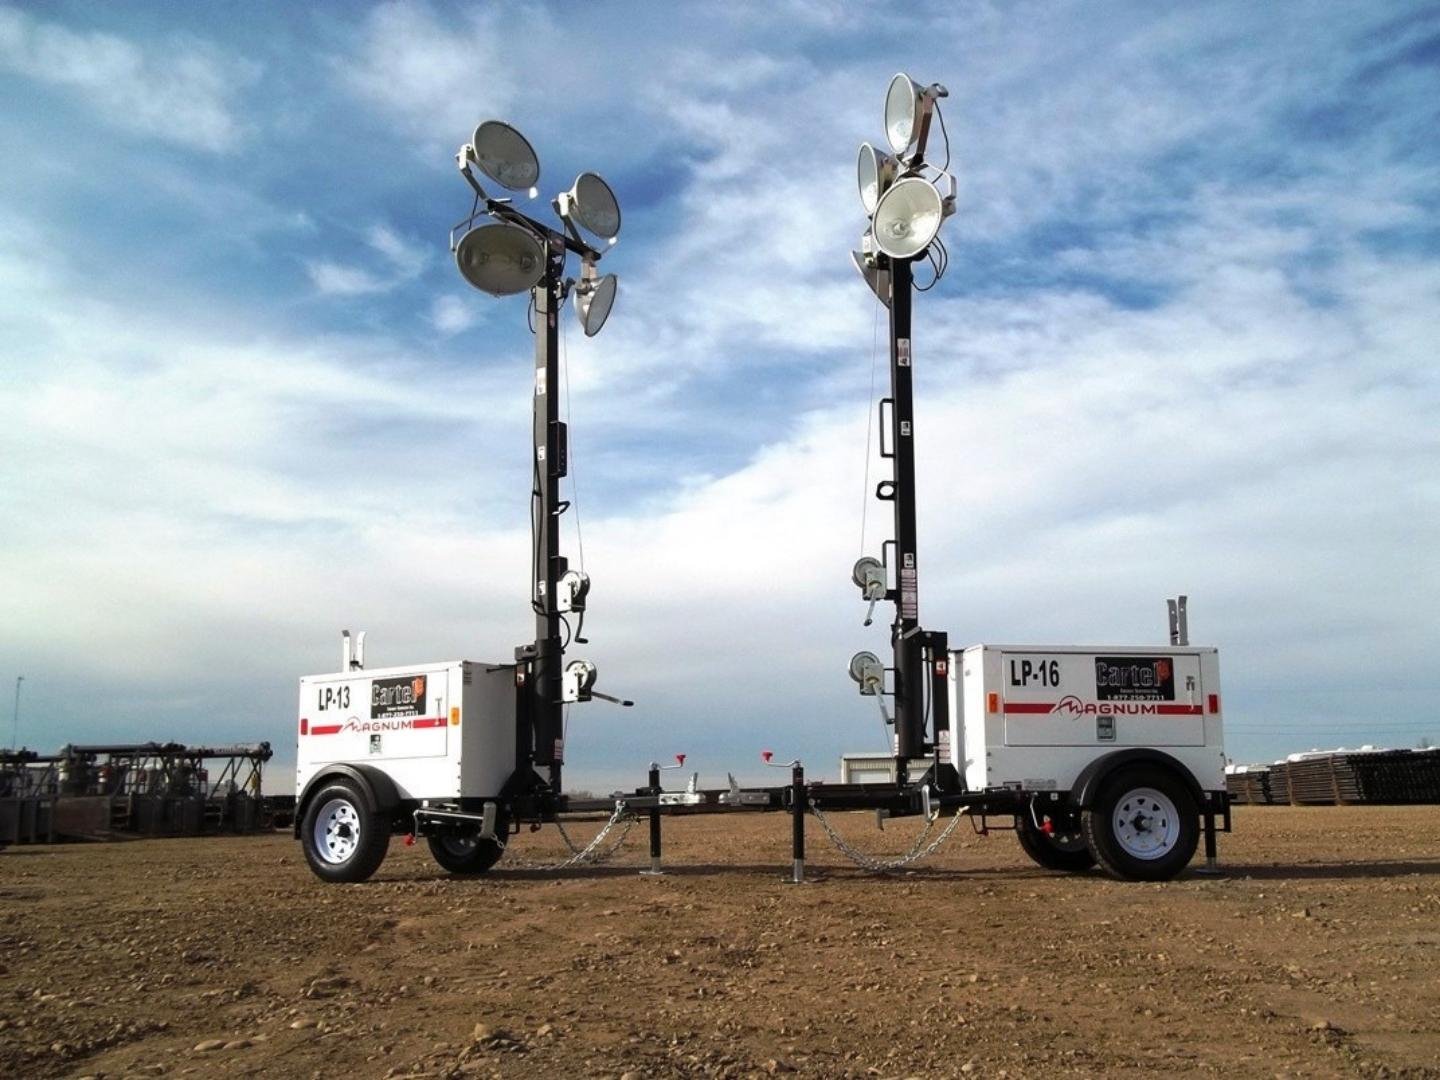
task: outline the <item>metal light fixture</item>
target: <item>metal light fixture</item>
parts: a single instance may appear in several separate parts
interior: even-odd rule
[[[852,251],[851,255],[853,264],[877,298],[888,308],[890,304],[888,274],[877,265],[872,251]]]
[[[943,198],[934,185],[921,177],[908,177],[894,184],[881,198],[875,210],[873,227],[875,243],[882,253],[898,259],[912,258],[923,252],[937,235],[945,214]]]
[[[575,300],[577,315],[586,336],[593,337],[602,329],[614,304],[619,281],[615,274],[607,274],[600,278],[580,285],[576,290]]]
[[[486,176],[508,189],[517,191],[532,189],[538,181],[540,169],[537,155],[526,138],[515,128],[503,122],[492,120],[480,124],[475,130],[471,145],[475,162]]]
[[[504,296],[524,292],[535,286],[545,272],[545,247],[540,238],[521,226],[508,223],[491,223],[471,229],[461,238],[455,253],[457,267],[467,282],[476,288],[496,296]]]
[[[618,201],[609,185],[595,172],[584,172],[579,175],[571,189],[557,200],[562,215],[602,240],[613,241],[618,235],[621,225],[621,215]]]
[[[867,215],[873,214],[881,197],[893,180],[895,173],[896,159],[880,151],[866,141],[860,145],[857,167],[857,178],[860,195]]]
[[[904,156],[916,140],[923,108],[923,92],[904,72],[894,76],[887,91],[884,113],[884,124],[888,143],[895,154]]]

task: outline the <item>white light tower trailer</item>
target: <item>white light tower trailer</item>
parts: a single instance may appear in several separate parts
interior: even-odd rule
[[[1217,827],[1230,831],[1216,650],[1188,646],[1183,597],[1171,603],[1170,646],[976,646],[952,651],[946,633],[922,629],[919,618],[911,316],[915,264],[928,262],[937,281],[947,261],[938,230],[954,208],[954,178],[925,160],[925,148],[944,88],[918,85],[902,74],[892,80],[885,104],[890,155],[862,144],[858,180],[870,225],[854,260],[890,318],[890,393],[879,404],[882,455],[893,469],[874,494],[893,508],[894,534],[877,558],[861,558],[852,575],[871,611],[881,602],[894,604],[889,665],[867,651],[852,657],[849,673],[894,727],[894,784],[807,783],[800,761],[789,762],[790,783],[764,788],[667,791],[653,762],[645,785],[611,799],[572,799],[562,790],[563,708],[596,698],[629,705],[594,690],[596,668],[582,659],[563,665],[566,648],[581,637],[590,580],[559,554],[560,484],[568,469],[568,433],[558,414],[557,312],[572,292],[585,334],[598,332],[616,295],[615,277],[597,275],[596,264],[619,230],[619,204],[599,176],[586,172],[554,204],[565,226],[554,230],[485,193],[470,166],[512,191],[534,187],[540,170],[531,146],[513,127],[493,121],[481,125],[456,159],[477,200],[455,251],[461,273],[475,287],[496,295],[530,292],[536,339],[532,489],[534,641],[516,649],[513,661],[432,663],[376,670],[364,668],[363,641],[345,640],[341,671],[300,680],[296,831],[313,871],[328,881],[359,881],[377,870],[393,833],[425,836],[439,864],[457,875],[485,872],[502,856],[506,838],[524,825],[552,821],[571,811],[648,814],[652,871],[660,870],[662,814],[780,810],[792,816],[793,880],[803,880],[806,814],[868,808],[893,816],[963,812],[983,830],[1013,827],[1024,850],[1041,866],[1071,872],[1099,865],[1122,879],[1172,878],[1189,863],[1203,834],[1209,867],[1215,864]],[[579,280],[564,277],[569,253],[582,261]],[[583,239],[577,224],[601,242]]]

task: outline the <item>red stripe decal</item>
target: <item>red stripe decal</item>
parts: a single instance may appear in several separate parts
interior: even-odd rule
[[[1158,715],[1177,716],[1203,715],[1203,708],[1198,705],[1173,704],[1139,701],[1092,703],[1098,707],[1115,706],[1117,715]],[[1009,714],[1049,714],[1057,709],[1058,703],[1036,703],[1014,702],[1004,704],[1004,713]],[[1137,706],[1147,711],[1138,713],[1122,711]]]
[[[446,720],[444,716],[433,718],[419,718],[409,721],[407,725],[408,729],[427,729],[442,728],[446,726]],[[309,733],[313,735],[331,735],[341,732],[343,726],[339,724],[332,725],[312,725]],[[372,721],[366,723],[378,723],[381,721]],[[363,727],[357,730],[364,730]]]

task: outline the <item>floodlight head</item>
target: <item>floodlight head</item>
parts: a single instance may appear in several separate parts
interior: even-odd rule
[[[873,249],[873,240],[867,232],[867,251],[851,251],[852,260],[857,270],[878,299],[888,308],[890,304],[889,287],[885,271],[876,265]]]
[[[545,273],[546,253],[543,242],[525,228],[511,223],[492,223],[473,228],[463,236],[456,249],[456,264],[462,276],[474,287],[495,296],[503,296],[523,292],[533,287]]]
[[[613,306],[618,286],[618,278],[613,273],[597,278],[594,262],[587,257],[583,265],[581,279],[575,290],[575,309],[586,337],[594,337],[604,325]]]
[[[920,177],[908,177],[894,184],[881,198],[874,214],[873,227],[875,242],[880,251],[893,258],[908,259],[920,255],[936,236],[945,215],[942,196],[933,184]]]
[[[473,135],[472,144],[475,161],[484,174],[507,189],[519,191],[534,187],[538,181],[540,170],[537,156],[527,139],[515,128],[501,121],[490,120],[479,125]]]
[[[579,175],[571,189],[561,199],[562,214],[597,237],[613,244],[619,233],[621,224],[621,213],[615,193],[597,173],[585,172]]]
[[[923,107],[923,92],[908,75],[901,73],[894,76],[887,91],[884,112],[884,124],[888,143],[895,154],[903,156],[916,141]]]
[[[861,198],[867,215],[873,214],[881,197],[893,180],[895,173],[895,158],[878,150],[867,141],[860,145],[857,167],[857,179]]]

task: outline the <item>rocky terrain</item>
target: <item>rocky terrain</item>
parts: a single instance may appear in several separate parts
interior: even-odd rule
[[[396,842],[375,881],[330,887],[313,878],[289,835],[24,848],[0,851],[0,1076],[601,1077],[867,1077],[1194,1073],[1440,1077],[1440,808],[1255,808],[1237,810],[1235,835],[1221,838],[1226,875],[1147,886],[1045,872],[1026,862],[1012,835],[974,836],[966,825],[918,871],[881,878],[855,871],[811,827],[812,884],[787,886],[789,820],[761,814],[666,821],[667,877],[643,877],[643,825],[611,866],[555,874],[518,867],[510,857],[483,879],[449,879],[419,846]],[[876,854],[905,851],[916,826],[853,814],[839,820],[844,835]],[[531,859],[560,858],[560,840],[550,828],[516,839],[511,853]]]

